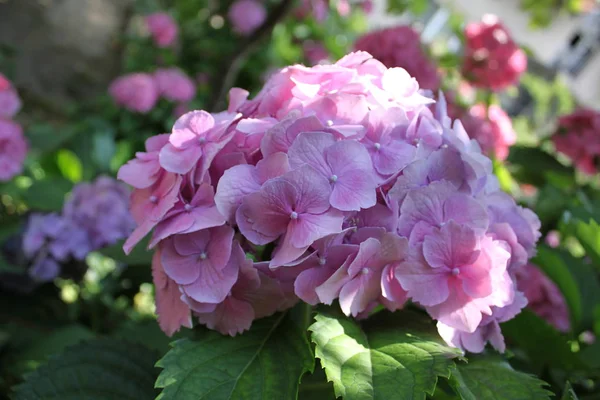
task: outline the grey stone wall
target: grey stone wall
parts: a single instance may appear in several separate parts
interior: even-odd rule
[[[15,48],[14,64],[16,85],[29,96],[38,96],[41,100],[59,105],[69,101],[84,99],[106,89],[108,83],[118,71],[120,62],[120,53],[117,39],[123,31],[128,19],[132,0],[0,0],[0,43]]]

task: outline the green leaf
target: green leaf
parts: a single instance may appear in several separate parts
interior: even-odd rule
[[[98,339],[67,348],[62,354],[53,358],[45,365],[26,376],[25,382],[17,386],[13,396],[13,400],[46,400],[50,399],[75,400],[153,399],[156,395],[153,385],[156,374],[154,366],[156,354],[142,346],[128,342],[109,339]]]
[[[558,249],[552,249],[546,246],[539,246],[537,255],[532,262],[537,265],[554,281],[561,291],[569,308],[572,325],[572,330],[587,329],[592,327],[594,319],[593,312],[594,308],[600,303],[600,283],[599,283],[592,265],[581,258],[576,258],[565,251]]]
[[[92,156],[94,161],[98,167],[105,171],[109,170],[111,165],[111,161],[117,151],[113,132],[109,130],[104,131],[98,132],[93,136],[93,151]]]
[[[26,270],[22,267],[17,266],[11,263],[7,260],[6,259],[2,253],[0,253],[0,274],[3,273],[7,273],[24,274]]]
[[[519,349],[525,352],[533,366],[540,372],[547,366],[557,367],[563,369],[572,370],[582,365],[576,354],[572,352],[566,337],[559,332],[545,321],[527,309],[525,309],[513,319],[502,324],[502,331],[507,340],[512,343],[518,345]],[[553,351],[547,351],[550,347]]]
[[[123,250],[124,240],[119,241],[115,244],[99,250],[100,253],[116,261],[124,263],[128,265],[150,265],[152,261],[153,250],[146,250],[151,236],[149,235],[141,240],[128,256]]]
[[[73,184],[68,180],[61,178],[50,178],[34,182],[25,192],[23,196],[25,201],[31,209],[43,211],[61,211],[65,199],[65,195],[72,189]]]
[[[164,354],[170,349],[169,345],[173,340],[191,336],[192,330],[182,330],[176,333],[171,339],[160,329],[158,322],[154,319],[146,319],[141,321],[126,320],[110,335],[117,338],[127,339],[145,346],[151,349],[157,350],[160,354]]]
[[[19,375],[37,368],[41,364],[46,361],[47,357],[60,353],[68,346],[74,345],[84,340],[91,339],[96,335],[87,328],[78,324],[74,324],[65,326],[50,333],[42,336],[27,346],[24,351],[17,354],[13,360],[13,366]]]
[[[58,149],[62,144],[70,139],[80,132],[77,125],[57,128],[47,124],[37,124],[29,127],[26,131],[26,135],[32,149],[45,153]]]
[[[578,397],[572,387],[570,383],[570,382],[567,381],[562,395],[561,400],[578,400]]]
[[[591,345],[584,348],[581,352],[581,358],[584,363],[590,368],[595,369],[600,369],[600,342],[596,341]]]
[[[530,375],[515,370],[505,361],[499,357],[491,357],[474,356],[469,358],[469,363],[458,363],[452,374],[451,383],[463,400],[535,400],[549,399],[552,393],[545,389],[546,383]]]
[[[514,178],[521,183],[528,183],[538,186],[542,186],[546,181],[548,174],[551,173],[555,176],[568,177],[573,183],[573,170],[557,161],[555,157],[537,147],[512,146],[508,158],[509,168]]]
[[[82,180],[83,174],[83,169],[82,164],[80,160],[76,154],[70,150],[62,149],[57,153],[56,158],[57,164],[60,171],[63,176],[73,182],[76,183]]]
[[[275,399],[279,400],[296,399],[300,380],[304,373],[312,371],[314,367],[314,358],[307,338],[306,329],[308,324],[307,317],[297,318],[306,306],[253,322],[251,330],[235,338],[224,336],[216,332],[205,330],[195,340],[185,339],[174,341],[172,349],[156,364],[163,369],[158,378],[155,386],[164,389],[158,399],[185,399],[235,400],[239,399],[268,400]]]
[[[591,220],[587,223],[577,219],[571,221],[569,225],[571,225],[573,229],[573,233],[585,250],[587,255],[592,259],[596,268],[600,269],[600,226],[595,220]]]
[[[461,356],[461,351],[450,347],[443,343],[430,319],[421,314],[408,311],[397,312],[393,314],[382,312],[366,321],[362,328],[355,320],[327,311],[316,314],[316,321],[309,329],[312,333],[311,337],[316,346],[315,352],[327,374],[328,379],[333,382],[336,396],[342,396],[346,400],[389,399],[425,399],[425,393],[433,394],[438,376],[449,377],[454,358]]]
[[[324,370],[318,366],[316,366],[315,371],[311,374],[305,374],[302,379],[298,395],[298,400],[328,400],[335,399],[335,395],[333,385],[332,383],[328,381]]]

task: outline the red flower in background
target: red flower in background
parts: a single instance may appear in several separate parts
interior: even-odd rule
[[[421,46],[419,33],[408,26],[398,26],[368,33],[359,38],[354,45],[355,49],[369,52],[377,59],[383,63],[387,68],[399,67],[403,68],[419,82],[421,88],[437,91],[440,86],[440,78],[438,74],[436,66],[426,55]]]
[[[494,90],[501,90],[517,82],[527,68],[527,58],[524,52],[512,39],[509,33],[496,16],[488,14],[483,17],[481,22],[468,24],[465,29],[465,52],[462,70],[464,75],[473,85]]]
[[[587,174],[593,175],[597,172],[598,157],[600,156],[600,113],[590,109],[580,109],[568,115],[560,117],[558,123],[558,128],[552,139],[557,151],[565,155],[571,159],[577,168]]]
[[[460,120],[471,139],[475,139],[479,144],[483,152],[489,155],[493,155],[498,159],[502,160],[506,159],[509,153],[509,148],[516,143],[516,132],[514,131],[510,117],[506,113],[500,106],[494,104],[487,107],[483,103],[476,104],[467,109],[453,102],[451,96],[448,99],[448,113],[451,118]]]

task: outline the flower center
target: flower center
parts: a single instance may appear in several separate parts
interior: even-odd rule
[[[298,217],[298,213],[294,211],[292,211],[290,215],[290,218],[294,220],[296,220]]]
[[[207,139],[204,137],[199,137],[198,140],[199,143],[202,144],[206,143]]]
[[[448,148],[448,145],[447,144],[444,144],[440,147],[444,149]]]
[[[460,271],[459,268],[455,267],[451,270],[451,274],[454,276],[455,276],[459,275]]]
[[[374,144],[374,146],[376,150],[380,150],[381,146],[381,144],[377,142]]]
[[[363,269],[362,267],[361,273],[364,275],[369,274],[370,270],[368,267],[364,267]]]
[[[333,127],[334,122],[331,120],[327,120],[326,122],[327,126],[331,127],[332,125]]]
[[[150,195],[149,201],[154,204],[155,204],[159,201],[158,200],[157,196],[152,195],[151,197]]]
[[[203,260],[207,259],[207,255],[206,252],[201,252],[203,253],[200,253],[199,257],[202,261]]]
[[[328,179],[333,183],[334,183],[338,180],[338,176],[334,174]]]
[[[320,263],[318,264],[322,266],[326,264],[326,260],[325,257],[320,257],[318,262]]]
[[[194,208],[189,204],[185,204],[184,208],[185,210],[185,211],[189,212]]]

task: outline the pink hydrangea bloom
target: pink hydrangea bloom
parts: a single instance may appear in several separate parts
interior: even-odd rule
[[[396,277],[411,298],[426,307],[430,314],[441,322],[455,329],[467,332],[474,332],[481,322],[483,314],[491,314],[491,306],[503,307],[511,304],[513,295],[511,282],[507,272],[507,262],[510,257],[504,242],[495,241],[488,237],[479,238],[474,229],[464,225],[460,225],[452,220],[431,235],[426,236],[421,247],[417,247],[410,260],[400,265],[396,271]]]
[[[181,299],[181,293],[178,286],[175,281],[168,277],[165,272],[161,260],[161,254],[158,249],[153,255],[152,264],[152,274],[155,287],[156,314],[158,315],[158,321],[161,328],[168,336],[172,336],[176,332],[182,327],[193,328],[190,309]]]
[[[236,280],[239,266],[235,263],[228,263],[231,256],[232,242],[234,231],[230,227],[220,226],[215,228],[207,229],[191,233],[176,235],[169,238],[161,247],[161,260],[165,273],[182,288],[183,293],[197,302],[208,303],[218,303],[224,300]]]
[[[358,50],[367,51],[389,68],[396,67],[404,68],[410,75],[416,78],[419,83],[420,87],[434,91],[438,90],[440,86],[440,78],[438,74],[436,65],[429,59],[421,46],[420,37],[419,33],[408,26],[399,26],[370,32],[358,38],[354,46]]]
[[[479,353],[484,350],[486,343],[490,343],[497,351],[503,353],[506,348],[503,335],[499,324],[509,320],[516,316],[527,304],[527,300],[523,293],[519,292],[515,292],[515,297],[511,304],[504,307],[491,307],[492,311],[492,315],[483,315],[482,321],[478,328],[472,333],[458,330],[447,325],[441,322],[437,322],[437,328],[440,335],[447,343],[448,345],[474,353]]]
[[[587,174],[591,175],[597,173],[598,169],[598,158],[600,155],[600,142],[598,134],[600,130],[600,112],[589,109],[580,109],[570,114],[562,116],[558,119],[558,127],[556,133],[551,137],[557,151],[569,157],[578,169]]]
[[[173,308],[173,318],[162,317],[161,326],[169,333],[188,323],[186,308],[199,322],[224,334],[234,335],[250,328],[253,320],[290,307],[300,299],[311,304],[339,302],[344,313],[362,319],[379,305],[395,311],[411,299],[437,320],[440,333],[450,345],[480,352],[487,341],[501,350],[504,344],[498,323],[513,317],[523,307],[513,276],[535,252],[540,224],[534,213],[518,206],[510,196],[501,192],[490,161],[460,123],[448,117],[443,95],[434,109],[428,107],[434,101],[421,93],[419,83],[403,68],[388,68],[365,51],[353,53],[333,64],[311,67],[291,66],[274,73],[254,99],[244,89],[231,89],[226,112],[191,111],[177,120],[171,133],[147,140],[146,149],[119,170],[119,177],[134,187],[130,208],[138,226],[124,246],[127,251],[154,228],[150,246],[160,250],[160,264],[168,281],[161,286],[161,309]]]
[[[28,150],[28,146],[21,127],[18,123],[7,120],[0,119],[0,181],[7,181],[11,179],[22,171],[25,158]]]
[[[242,35],[249,35],[259,27],[265,21],[267,14],[266,10],[263,4],[256,0],[236,0],[230,7],[228,14],[228,19],[232,26],[234,31]]]
[[[110,84],[109,92],[116,104],[122,106],[130,111],[142,113],[147,113],[155,107],[159,94],[155,80],[151,75],[143,73],[134,73],[119,77]]]
[[[494,90],[501,90],[513,84],[517,83],[520,77],[527,69],[527,58],[525,53],[512,39],[509,33],[496,16],[488,14],[483,16],[481,22],[468,24],[465,29],[465,54],[462,68],[463,74],[473,85]]]
[[[4,75],[0,73],[0,118],[10,119],[16,114],[17,114],[21,107],[21,102],[20,98],[11,83]]]
[[[164,12],[160,12],[148,15],[145,18],[146,25],[156,45],[157,46],[162,48],[171,47],[177,43],[178,35],[178,26],[174,19],[168,14]]]
[[[554,282],[552,282],[536,265],[529,264],[516,271],[516,276],[517,286],[525,295],[528,301],[528,307],[536,314],[545,320],[559,331],[566,332],[570,331],[570,321],[567,306],[564,297]]]
[[[159,95],[171,101],[182,102],[189,102],[194,98],[196,91],[195,84],[193,80],[187,76],[184,72],[177,68],[167,68],[165,69],[159,69],[154,72],[154,77]]]

